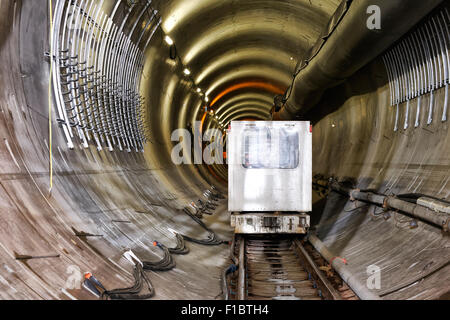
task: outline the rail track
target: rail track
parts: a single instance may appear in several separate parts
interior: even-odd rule
[[[238,236],[236,244],[236,250],[239,256],[239,268],[237,272],[238,276],[234,281],[235,298],[239,300],[337,300],[343,299],[341,294],[319,268],[297,237]]]

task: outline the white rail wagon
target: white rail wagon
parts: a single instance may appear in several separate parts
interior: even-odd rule
[[[229,172],[228,183],[228,209],[231,213],[231,224],[235,229],[235,233],[306,233],[309,226],[310,217],[306,213],[311,211],[312,201],[312,133],[310,122],[306,121],[232,121],[229,129],[227,145],[228,168]]]

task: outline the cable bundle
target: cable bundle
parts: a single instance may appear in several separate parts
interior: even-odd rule
[[[137,300],[148,299],[154,296],[155,292],[152,284],[150,280],[145,273],[143,268],[140,263],[137,263],[134,268],[133,273],[135,281],[134,286],[127,288],[116,289],[108,291],[104,291],[102,294],[102,299],[121,300]],[[139,295],[139,292],[141,292],[145,283],[148,290],[148,294]]]
[[[183,236],[177,233],[176,236],[177,242],[177,246],[174,248],[170,248],[168,249],[170,253],[174,254],[183,255],[188,254],[190,250],[189,249],[186,245]]]
[[[154,262],[150,261],[136,261],[137,257],[133,259],[136,263],[133,273],[135,281],[134,286],[127,288],[116,289],[108,291],[106,290],[101,294],[102,299],[123,300],[127,300],[148,299],[154,296],[155,291],[151,282],[144,271],[167,271],[175,268],[176,264],[173,258],[172,254],[176,254],[183,255],[189,253],[189,249],[186,245],[185,240],[203,245],[220,245],[228,242],[220,240],[215,233],[207,227],[203,221],[198,216],[194,215],[186,208],[182,210],[208,232],[208,237],[205,239],[195,239],[184,235],[176,234],[177,244],[174,248],[168,248],[162,244],[155,240],[153,244],[161,249],[164,254],[163,258],[159,261]],[[219,192],[213,192],[209,190],[209,193],[207,194],[208,202],[203,203],[205,208],[211,209],[216,207],[215,202],[222,197]],[[148,289],[148,293],[140,295],[144,283]],[[233,271],[232,266],[225,271],[225,275]]]
[[[185,235],[181,235],[185,240],[203,245],[220,245],[228,242],[225,242],[219,239],[216,234],[205,225],[204,222],[194,215],[186,208],[182,210],[201,226],[209,233],[207,239],[195,239]]]
[[[173,269],[176,265],[176,264],[168,248],[162,244],[156,241],[154,241],[154,245],[159,247],[159,248],[163,250],[164,254],[164,256],[160,261],[154,262],[146,261],[142,261],[143,265],[143,269],[147,271],[149,270],[154,271],[167,271]]]
[[[175,248],[168,248],[162,244],[154,240],[154,245],[159,247],[164,252],[164,256],[161,260],[156,262],[142,261],[142,266],[139,260],[135,265],[133,274],[135,279],[133,287],[110,290],[110,291],[105,290],[102,295],[102,299],[123,300],[129,300],[148,299],[154,296],[155,291],[150,280],[144,271],[167,271],[173,269],[176,265],[176,264],[171,254],[187,254],[189,251],[182,236],[176,233],[177,245]],[[147,286],[149,293],[142,295],[137,294],[143,289],[143,283]]]

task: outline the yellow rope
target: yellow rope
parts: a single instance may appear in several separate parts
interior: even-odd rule
[[[48,114],[49,120],[48,118],[49,132],[49,178],[50,182],[49,193],[51,194],[52,189],[53,185],[53,173],[52,142],[52,92],[51,94],[52,88],[52,83],[53,61],[53,19],[52,4],[52,0],[49,0],[49,7],[50,29],[50,71],[49,75],[48,96]]]

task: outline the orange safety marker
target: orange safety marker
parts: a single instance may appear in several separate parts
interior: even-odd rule
[[[333,257],[330,261],[330,265],[332,265],[332,264],[335,259],[339,259],[340,260],[346,265],[347,265],[347,260],[344,258],[336,256],[337,257]]]

